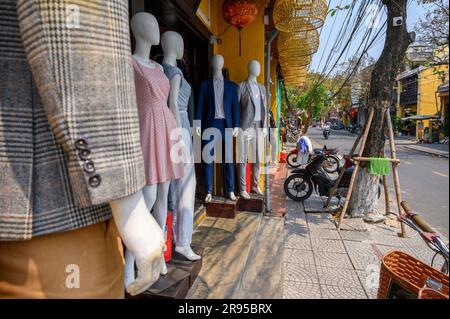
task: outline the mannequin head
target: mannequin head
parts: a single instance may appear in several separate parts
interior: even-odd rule
[[[175,55],[176,59],[179,60],[183,59],[184,53],[184,42],[182,37],[179,33],[172,31],[168,31],[163,34],[161,39],[161,43],[163,51],[165,56],[167,55],[171,55],[171,54]]]
[[[260,63],[256,60],[253,60],[248,63],[248,70],[249,76],[255,78],[260,76],[261,72],[261,67]]]
[[[224,58],[223,56],[218,54],[213,56],[211,62],[211,67],[214,75],[221,74],[224,67]]]
[[[140,12],[133,16],[131,22],[131,26],[132,32],[137,42],[144,42],[150,45],[159,45],[160,41],[160,34],[159,25],[157,19],[152,15],[148,13],[144,12]]]

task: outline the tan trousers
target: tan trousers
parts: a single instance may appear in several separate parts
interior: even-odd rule
[[[51,299],[119,299],[124,298],[123,264],[124,265],[122,244],[115,223],[112,221],[69,232],[56,234],[35,238],[29,241],[19,242],[0,242],[0,298]]]

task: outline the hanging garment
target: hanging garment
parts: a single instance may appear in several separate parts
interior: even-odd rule
[[[146,171],[147,185],[149,186],[181,178],[184,174],[184,166],[182,161],[176,162],[171,157],[171,150],[176,148],[176,144],[180,143],[180,139],[176,135],[177,123],[174,115],[167,105],[170,89],[169,79],[165,75],[161,66],[155,62],[155,67],[151,68],[140,64],[136,59],[133,59],[133,64],[135,71],[135,79],[140,125],[142,149]],[[170,135],[174,133],[176,138]]]
[[[45,235],[79,229],[111,219],[110,201],[138,192],[145,184],[144,166],[140,145],[139,124],[131,59],[127,0],[100,0],[95,2],[84,0],[76,1],[81,27],[73,29],[67,22],[66,5],[51,5],[49,0],[2,0],[0,7],[0,20],[3,28],[0,34],[0,141],[0,241],[19,241]]]
[[[391,165],[389,159],[385,158],[370,158],[370,162],[369,169],[371,175],[378,176],[386,176],[390,174],[391,172]]]

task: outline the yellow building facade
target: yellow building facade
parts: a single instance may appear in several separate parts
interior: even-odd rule
[[[398,91],[397,114],[399,118],[406,118],[415,116],[432,117],[438,117],[442,115],[442,105],[439,99],[438,92],[439,86],[448,81],[449,75],[449,69],[448,64],[436,67],[421,67],[404,73],[400,75],[398,83]],[[430,141],[434,123],[434,129],[436,129],[436,120],[419,120],[414,127],[409,130],[410,135],[415,135],[418,140]]]

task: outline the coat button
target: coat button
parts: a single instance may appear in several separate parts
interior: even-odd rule
[[[91,174],[95,173],[96,169],[94,163],[92,161],[88,160],[87,162],[86,160],[84,167],[84,171],[89,174]]]
[[[79,152],[79,156],[82,160],[86,161],[91,159],[91,151],[86,149],[87,150],[82,150]]]
[[[84,139],[78,139],[75,144],[75,145],[78,150],[84,150],[88,149],[88,144],[86,140]]]
[[[96,175],[92,177],[89,180],[89,185],[94,188],[96,188],[100,186],[101,182],[101,177],[98,175]]]

